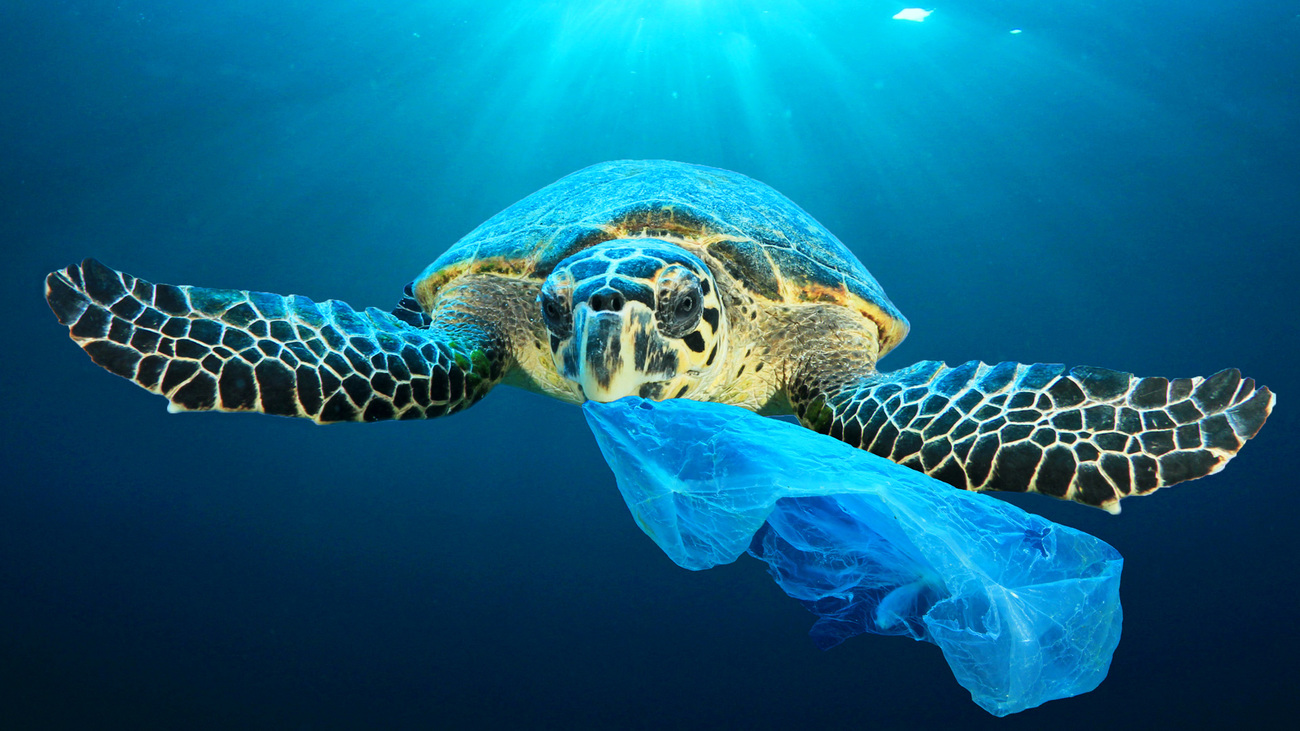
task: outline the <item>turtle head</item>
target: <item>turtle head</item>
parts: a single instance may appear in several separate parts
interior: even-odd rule
[[[545,281],[537,301],[550,336],[550,348],[558,373],[580,385],[586,399],[605,403],[632,394],[656,400],[691,395],[708,382],[719,350],[724,348],[726,324],[714,277],[702,260],[679,246],[657,239],[616,239],[583,250],[560,262]]]

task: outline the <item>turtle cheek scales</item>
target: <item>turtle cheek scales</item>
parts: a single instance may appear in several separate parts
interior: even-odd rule
[[[705,341],[702,335],[698,331],[690,333],[682,340],[690,350],[695,353],[703,353],[705,348]]]
[[[702,314],[702,318],[709,325],[711,333],[717,333],[719,326],[719,309],[714,307],[703,308]]]
[[[320,422],[437,416],[464,408],[483,396],[501,375],[499,350],[490,339],[463,332],[455,345],[443,340],[446,336],[377,310],[358,312],[340,302],[315,303],[305,298],[147,283],[90,260],[47,277],[47,299],[58,318],[97,364],[169,399],[169,410],[257,411],[276,415],[305,417]]]
[[[642,323],[636,330],[634,338],[634,366],[637,371],[647,376],[665,379],[679,376],[681,359],[678,349],[672,347],[672,343],[660,337],[648,323]]]

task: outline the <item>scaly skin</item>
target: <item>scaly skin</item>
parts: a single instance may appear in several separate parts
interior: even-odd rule
[[[1061,365],[1003,363],[993,366],[973,361],[954,368],[929,360],[890,374],[872,373],[841,382],[809,379],[795,386],[792,401],[802,422],[811,428],[923,472],[963,489],[1037,492],[1117,512],[1120,499],[1218,472],[1262,426],[1275,403],[1273,394],[1231,368],[1208,378],[1175,379],[1143,378],[1101,368],[1079,367],[1068,371]]]
[[[419,328],[380,310],[355,311],[343,302],[315,303],[303,297],[155,284],[110,269],[90,258],[81,264],[50,274],[46,281],[47,300],[72,337],[98,365],[168,399],[172,410],[250,411],[308,418],[319,423],[438,417],[461,410],[478,401],[500,380],[505,361],[503,346],[487,327],[462,320],[454,326]]]

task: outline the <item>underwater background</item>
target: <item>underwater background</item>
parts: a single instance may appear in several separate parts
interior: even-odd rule
[[[923,23],[891,19],[905,3],[833,0],[172,1],[17,0],[0,6],[0,220],[3,239],[3,479],[0,485],[0,728],[930,728],[1290,728],[1300,707],[1300,537],[1296,461],[1300,295],[1300,5],[1252,0],[1042,2],[971,0],[940,3]],[[578,408],[505,387],[466,413],[433,422],[329,426],[255,415],[167,414],[164,401],[98,368],[71,343],[42,300],[43,275],[87,256],[153,281],[281,292],[388,308],[425,264],[488,216],[561,176],[597,161],[660,157],[731,168],[773,185],[818,218],[858,254],[913,325],[909,339],[880,364],[887,371],[921,359],[1066,362],[1181,378],[1236,366],[1280,395],[1273,418],[1222,474],[1125,502],[1121,517],[1032,495],[1014,503],[1102,538],[1124,554],[1124,633],[1107,679],[1096,691],[997,720],[972,703],[932,644],[865,635],[823,653],[805,635],[814,617],[782,593],[753,558],[697,574],[675,567],[632,522]]]

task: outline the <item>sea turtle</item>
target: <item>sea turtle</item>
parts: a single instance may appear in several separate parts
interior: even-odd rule
[[[324,422],[430,418],[464,410],[503,382],[571,402],[608,401],[629,395],[725,402],[768,414],[793,413],[806,426],[968,490],[1034,491],[1118,512],[1119,499],[1218,471],[1261,428],[1275,401],[1272,393],[1231,369],[1203,379],[1142,378],[1101,368],[971,362],[954,367],[927,360],[894,372],[878,372],[876,362],[903,339],[910,326],[866,269],[835,236],[778,191],[738,173],[672,161],[616,161],[584,168],[521,200],[467,234],[414,280],[392,313],[301,297],[150,283],[89,260],[48,275],[45,295],[56,316],[97,364],[169,399],[171,410],[257,411]]]

